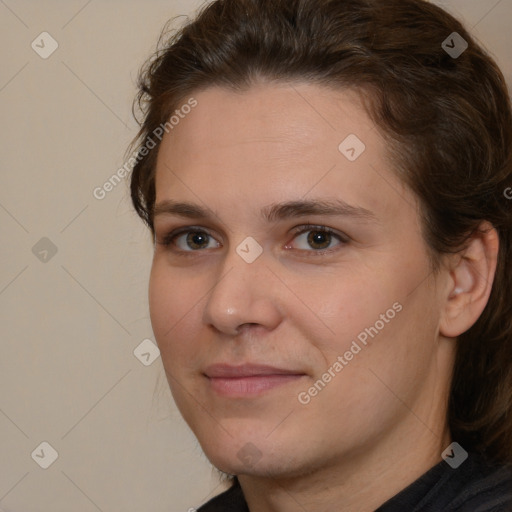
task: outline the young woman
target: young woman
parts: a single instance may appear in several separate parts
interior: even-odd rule
[[[144,115],[138,140],[139,150],[131,182],[134,207],[154,234],[155,250],[149,289],[151,319],[172,393],[180,410],[214,467],[233,477],[232,488],[202,507],[200,511],[431,512],[503,512],[512,510],[512,277],[508,268],[512,244],[512,114],[506,86],[499,68],[456,19],[440,8],[423,0],[216,0],[166,42],[141,73],[139,101]]]

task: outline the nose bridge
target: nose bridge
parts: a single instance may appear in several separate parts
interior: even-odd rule
[[[261,255],[253,260],[244,258],[244,253],[240,254],[240,248],[247,250],[247,246],[242,243],[237,250],[231,250],[229,255],[225,259],[218,279],[209,292],[204,310],[204,322],[213,325],[220,331],[231,334],[236,334],[238,327],[244,324],[259,324],[271,329],[279,322],[279,310],[276,297],[273,292],[269,271],[266,266],[264,259]]]

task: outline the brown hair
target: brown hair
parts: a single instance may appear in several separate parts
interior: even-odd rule
[[[140,73],[138,103],[144,115],[137,141],[140,149],[148,138],[194,92],[215,85],[243,91],[259,80],[284,82],[303,81],[339,89],[348,87],[361,93],[368,113],[388,142],[389,154],[400,177],[416,194],[421,202],[424,236],[434,257],[434,271],[443,253],[457,252],[485,219],[498,230],[500,245],[497,271],[489,302],[475,325],[459,337],[448,414],[452,437],[468,450],[477,451],[497,462],[512,463],[512,272],[505,271],[512,254],[511,205],[503,193],[512,182],[512,113],[505,80],[496,64],[456,19],[437,6],[422,0],[217,0],[204,7],[197,17],[169,37],[162,35],[157,52]],[[131,181],[131,196],[136,211],[153,231],[152,212],[155,200],[155,165],[158,147],[144,156],[138,155]],[[457,32],[469,45],[459,57],[446,51],[461,43],[452,32]]]

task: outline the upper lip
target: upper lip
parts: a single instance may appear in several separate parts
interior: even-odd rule
[[[214,364],[207,367],[204,371],[205,375],[210,378],[238,378],[254,376],[273,375],[304,375],[304,372],[290,369],[278,368],[270,365],[252,364],[233,365],[225,364]]]

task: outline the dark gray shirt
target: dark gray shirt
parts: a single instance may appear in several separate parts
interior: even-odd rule
[[[512,512],[512,469],[486,463],[482,457],[476,454],[470,454],[467,460],[457,469],[452,469],[446,462],[442,461],[409,486],[379,507],[375,512]],[[249,512],[239,484],[236,480],[233,486],[198,509],[198,512]],[[337,506],[332,510],[340,510]]]

